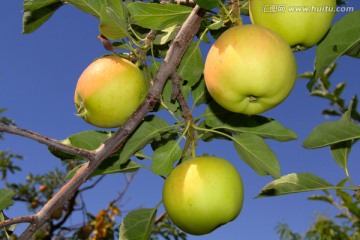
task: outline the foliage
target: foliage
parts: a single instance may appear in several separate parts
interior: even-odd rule
[[[276,229],[281,240],[301,240],[324,239],[334,239],[355,240],[360,238],[360,201],[355,199],[349,194],[339,189],[336,192],[337,199],[334,198],[333,195],[326,191],[321,195],[314,195],[309,198],[310,200],[321,201],[334,207],[339,213],[335,215],[335,219],[332,219],[323,215],[318,215],[315,221],[309,229],[303,234],[293,232],[287,224],[281,223],[277,225]]]
[[[0,225],[5,226],[0,233],[0,237],[10,238],[18,218],[7,219],[2,210],[10,209],[15,201],[25,203],[33,214],[22,220],[32,224],[23,232],[27,237],[35,230],[34,238],[47,239],[54,237],[76,239],[162,239],[186,239],[186,235],[178,230],[164,214],[157,217],[161,196],[157,205],[152,208],[132,209],[126,216],[119,204],[136,172],[143,169],[150,171],[162,178],[166,178],[176,164],[196,154],[196,149],[199,141],[208,142],[216,140],[224,140],[233,145],[240,158],[259,176],[269,176],[274,179],[261,190],[258,197],[275,196],[306,191],[324,190],[325,195],[312,198],[335,204],[327,191],[334,188],[350,215],[338,215],[350,221],[352,227],[358,228],[358,203],[345,190],[356,191],[358,187],[352,182],[348,169],[348,157],[351,149],[360,136],[358,102],[356,95],[348,105],[341,95],[346,84],[342,83],[333,88],[330,79],[336,67],[335,61],[345,55],[359,59],[360,33],[360,11],[351,12],[335,23],[325,38],[317,45],[315,71],[299,76],[308,80],[308,89],[312,95],[329,100],[332,108],[324,110],[323,114],[341,117],[338,121],[322,123],[313,130],[302,144],[306,149],[329,148],[335,161],[344,171],[349,186],[331,184],[312,173],[291,173],[281,177],[281,168],[275,152],[269,146],[268,141],[284,142],[297,139],[296,133],[278,121],[264,116],[251,116],[230,112],[222,108],[213,101],[206,90],[202,73],[204,65],[201,46],[209,43],[230,27],[241,24],[241,15],[248,15],[248,0],[238,1],[218,2],[215,9],[206,9],[214,7],[214,2],[197,1],[205,9],[200,9],[192,3],[187,5],[156,1],[80,0],[24,0],[23,33],[29,34],[40,27],[65,5],[69,5],[96,18],[99,22],[99,38],[107,51],[128,59],[137,64],[146,76],[151,87],[145,101],[131,118],[118,131],[87,131],[74,134],[63,140],[56,140],[16,127],[12,121],[4,117],[0,118],[0,137],[6,132],[30,138],[47,145],[50,152],[64,165],[63,170],[56,170],[43,175],[29,175],[25,183],[9,183],[6,176],[22,169],[13,162],[23,158],[8,151],[0,152],[0,166],[2,177],[7,189],[0,189]],[[123,174],[126,182],[123,192],[110,201],[108,206],[95,213],[88,212],[82,194],[96,186],[107,174]],[[332,236],[342,238],[344,233],[359,237],[348,227],[339,225],[327,219],[319,218],[313,228],[307,234],[311,237]],[[301,239],[300,235],[292,232],[286,225],[281,225],[278,231],[282,239]],[[84,221],[75,225],[66,220],[76,212],[82,213]],[[198,23],[189,26],[188,19]],[[149,149],[149,153],[143,154],[143,148]],[[60,215],[52,215],[60,208]]]

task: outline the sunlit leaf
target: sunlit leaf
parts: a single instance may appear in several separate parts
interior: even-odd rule
[[[103,0],[104,2],[101,9],[100,14],[100,24],[99,28],[101,33],[109,39],[118,40],[124,37],[129,35],[127,27],[127,19],[128,13],[126,7],[122,1],[114,0]]]
[[[336,187],[324,180],[320,178],[313,174],[304,172],[302,173],[294,173],[283,176],[282,177],[271,182],[265,186],[257,197],[274,196],[280,196],[280,195],[296,193],[303,192],[320,190],[331,189],[336,188]]]
[[[173,167],[174,162],[175,162],[180,159],[182,152],[182,151],[178,143],[174,141],[169,141],[169,142],[161,147],[157,148],[154,152],[152,162],[152,170],[153,170],[155,174],[164,176],[168,175],[171,171]]]
[[[99,131],[92,130],[90,131],[86,131],[74,134],[70,136],[67,139],[60,141],[64,144],[71,146],[88,150],[94,150],[98,148],[103,142],[110,138],[112,134],[111,132]],[[79,157],[66,153],[65,153],[55,149],[49,148],[49,150],[53,155],[62,160],[73,159]]]
[[[175,25],[179,25],[183,23],[186,19],[192,10],[192,8],[180,5],[169,3],[165,4],[151,3],[137,2],[133,2],[128,5],[128,9],[130,13],[130,23],[138,25],[144,28],[152,29],[157,30],[161,30]]]
[[[120,240],[144,240],[149,239],[156,215],[157,209],[142,208],[137,210],[132,211],[126,215],[120,226]]]
[[[348,53],[353,56],[357,56],[358,54],[360,38],[360,11],[355,11],[346,15],[341,19],[337,22],[334,25],[321,43],[317,46],[316,53],[316,60],[315,64],[316,70],[315,74],[311,81],[308,84],[308,88],[310,91],[313,87],[316,81],[329,65],[335,61],[339,57]]]
[[[55,12],[57,10],[62,6],[63,6],[63,2],[57,1],[50,3],[45,5],[45,3],[41,8],[40,6],[32,7],[34,5],[30,5],[30,4],[25,7],[28,9],[36,9],[34,10],[24,10],[23,19],[23,27],[22,32],[26,34],[31,33],[37,29],[48,20],[50,19],[50,18]]]
[[[23,10],[26,11],[34,11],[39,9],[53,4],[54,3],[58,3],[63,2],[60,0],[24,0],[23,5]]]
[[[153,43],[159,45],[163,45],[170,41],[174,38],[176,34],[179,29],[179,26],[174,26],[176,25],[172,26],[162,30],[163,31],[157,34],[156,33],[155,40],[154,39]]]
[[[325,122],[319,125],[310,133],[308,137],[304,140],[303,145],[305,148],[309,148],[311,149],[324,147],[349,140],[360,138],[360,126],[352,122],[346,121],[337,121],[333,122]]]
[[[13,201],[12,199],[15,194],[15,191],[6,189],[0,189],[0,211],[8,207],[13,205]]]
[[[92,15],[98,18],[100,17],[100,14],[103,0],[66,0],[66,2],[72,5],[82,11]]]
[[[235,148],[241,159],[245,162],[257,173],[262,176],[266,175],[270,175],[275,178],[280,178],[280,166],[277,158],[273,151],[269,147],[263,139],[257,135],[248,133],[242,133],[235,136],[233,141]]]

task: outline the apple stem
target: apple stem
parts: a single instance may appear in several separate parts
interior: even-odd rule
[[[257,102],[258,101],[258,97],[251,95],[249,96],[247,97],[249,97],[249,101],[252,103]]]

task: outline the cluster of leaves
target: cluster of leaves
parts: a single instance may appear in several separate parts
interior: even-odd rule
[[[355,240],[360,238],[360,201],[356,199],[351,195],[341,189],[337,189],[336,192],[337,199],[330,192],[326,191],[321,195],[314,195],[309,198],[310,200],[321,201],[332,206],[339,213],[335,215],[335,219],[333,219],[323,215],[318,215],[315,221],[307,231],[303,234],[293,232],[287,223],[279,223],[276,228],[278,234],[281,240],[300,240],[323,239],[334,239]],[[345,182],[341,182],[339,185],[343,184]]]
[[[147,169],[162,177],[166,177],[178,161],[196,155],[197,141],[229,140],[233,145],[240,158],[261,176],[269,175],[276,179],[261,190],[259,196],[272,196],[314,190],[323,190],[340,187],[333,185],[311,173],[294,173],[281,177],[280,165],[276,156],[267,143],[267,139],[283,142],[297,139],[296,134],[276,120],[261,116],[247,116],[227,111],[212,101],[205,88],[202,72],[204,65],[200,45],[209,43],[211,38],[216,38],[233,24],[237,24],[241,21],[239,13],[248,14],[247,1],[238,1],[242,7],[231,2],[224,4],[218,1],[219,11],[207,11],[196,39],[190,46],[183,57],[177,71],[182,80],[169,79],[164,87],[160,101],[130,136],[120,150],[111,155],[91,176],[98,178],[107,174],[135,172],[141,168]],[[156,1],[152,2],[107,0],[96,1],[88,0],[24,0],[23,33],[30,33],[38,28],[45,22],[63,5],[68,4],[99,19],[99,33],[107,51],[121,50],[123,56],[137,62],[151,80],[164,58],[170,44],[180,27],[192,11],[192,7],[167,2],[162,4]],[[310,149],[330,146],[333,156],[347,174],[347,166],[348,154],[352,145],[360,136],[360,127],[351,121],[351,117],[355,116],[357,101],[353,100],[352,107],[347,108],[336,98],[342,92],[340,87],[332,96],[329,92],[324,95],[338,105],[343,105],[342,120],[318,125],[304,142],[304,147]],[[313,90],[317,79],[321,79],[326,91],[330,86],[326,79],[326,68],[343,54],[359,58],[359,47],[358,36],[349,27],[355,22],[360,22],[360,12],[355,12],[347,15],[333,27],[324,41],[317,47],[316,64],[316,71],[310,76],[309,89]],[[151,236],[156,219],[157,205],[153,208],[131,211],[123,220],[118,231],[121,239],[131,239],[139,234],[145,239]],[[72,135],[61,142],[70,146],[90,150],[97,149],[101,144],[112,136],[113,132],[95,131],[87,131]],[[98,213],[96,217],[92,216],[85,226],[91,227],[92,233],[107,237],[115,234],[113,218],[117,211],[110,205],[107,209]],[[49,149],[57,157],[65,163],[75,163],[66,175],[65,179],[70,179],[86,159]],[[183,238],[181,234],[173,230],[173,226],[164,218],[163,225],[154,228],[160,236],[166,237],[168,233],[175,238]],[[28,183],[27,202],[38,196],[33,191],[32,184],[38,184],[35,177],[35,182]],[[0,207],[1,210],[10,206],[15,193],[11,193],[8,198],[2,198],[6,204]],[[173,124],[161,117],[162,112],[166,112],[173,117]],[[148,146],[151,152],[145,156],[142,150]],[[198,0],[204,8],[210,7]],[[93,219],[98,219],[98,225],[93,223]],[[320,89],[315,87],[314,94]],[[111,40],[111,47],[107,46]]]

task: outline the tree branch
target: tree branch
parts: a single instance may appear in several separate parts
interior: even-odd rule
[[[67,145],[62,143],[57,140],[44,136],[38,133],[27,130],[13,126],[10,125],[0,124],[0,132],[5,132],[21,136],[32,139],[38,142],[46,145],[53,149],[54,149],[74,155],[80,156],[90,160],[92,160],[94,156],[94,152],[92,151],[87,150],[70,146]]]
[[[149,91],[145,100],[126,123],[109,139],[100,146],[94,153],[95,154],[93,160],[86,163],[79,169],[69,182],[65,184],[53,198],[49,200],[39,212],[34,215],[34,220],[19,237],[19,240],[28,240],[31,236],[41,225],[45,223],[52,212],[60,206],[75,193],[80,185],[85,182],[103,161],[105,159],[121,147],[130,134],[132,133],[141,122],[150,110],[152,110],[159,99],[163,88],[168,78],[176,69],[195,35],[199,31],[201,20],[206,11],[196,6],[195,7],[180,29],[178,33],[171,44],[166,56],[153,80],[153,84]]]

